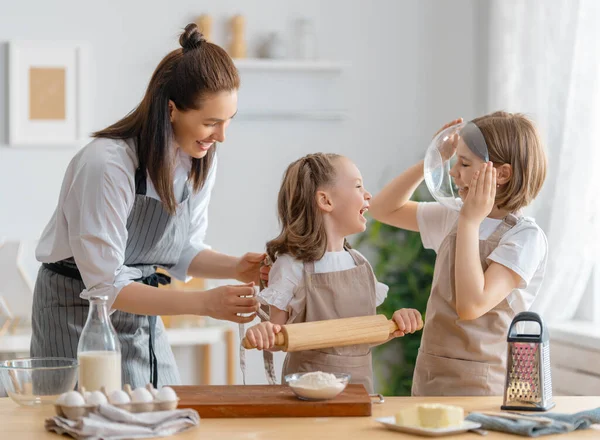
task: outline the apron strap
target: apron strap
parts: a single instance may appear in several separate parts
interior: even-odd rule
[[[267,350],[263,350],[263,360],[266,377],[270,385],[276,384],[276,378],[274,368],[273,353]],[[239,351],[239,362],[242,375],[243,384],[246,385],[246,351],[241,342],[245,336],[245,324],[241,323],[238,326],[240,342]],[[264,305],[261,305],[257,313],[261,321],[262,322],[270,320],[268,306]]]
[[[147,180],[145,168],[140,162],[140,166],[136,169],[135,174],[135,190],[136,195],[146,196],[147,191]],[[182,204],[189,196],[191,191],[189,181],[184,185],[184,188],[181,201]]]
[[[136,195],[146,195],[147,187],[147,182],[145,166],[140,162],[139,166],[136,170],[135,175],[135,183]]]
[[[360,265],[365,263],[364,258],[361,258],[361,257],[358,252],[350,248],[345,250],[348,252],[350,252],[349,253],[353,259],[356,266],[360,266]]]
[[[276,385],[276,377],[274,365],[274,357],[272,352],[267,350],[263,350],[263,361],[265,374],[270,385]],[[240,342],[239,355],[240,368],[242,373],[243,384],[246,385],[246,351],[241,343],[241,342],[245,336],[245,325],[241,323],[238,325]],[[269,310],[269,306],[267,305],[261,304],[257,313],[261,322],[270,321]],[[271,266],[272,263],[269,257],[266,257],[264,261],[260,264]],[[261,278],[260,283],[260,291],[267,287],[266,286]]]
[[[488,238],[487,240],[494,240],[499,241],[504,234],[518,223],[522,217],[521,211],[517,211],[519,212],[509,214],[503,218],[501,223],[497,227]],[[458,227],[458,217],[450,231],[444,239],[445,240],[451,235],[456,235]]]
[[[522,216],[518,212],[517,215],[511,213],[504,217],[502,221],[494,231],[488,238],[489,241],[495,241],[499,242],[503,235],[517,224]]]
[[[150,381],[155,389],[158,387],[158,362],[154,348],[155,344],[157,316],[148,316],[149,330],[149,347],[150,369]],[[150,286],[157,287],[160,285],[167,285],[171,283],[171,278],[164,274],[158,273],[154,273],[149,276],[142,279],[141,282]]]
[[[42,263],[43,267],[53,272],[68,278],[75,279],[81,281],[83,281],[82,277],[78,269],[56,262],[58,263]]]
[[[307,273],[311,274],[315,273],[315,266],[314,261],[309,261],[311,262],[305,262],[303,263],[304,271]]]
[[[150,381],[155,389],[158,387],[158,364],[156,354],[154,348],[154,344],[156,332],[156,328],[157,316],[148,316],[149,330],[149,347],[150,369]]]

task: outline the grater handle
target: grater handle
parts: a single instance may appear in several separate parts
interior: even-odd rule
[[[508,339],[515,338],[517,335],[515,329],[516,324],[520,322],[535,322],[539,324],[540,328],[540,335],[531,335],[531,337],[536,337],[540,339],[540,340],[544,340],[546,335],[543,320],[539,314],[532,312],[527,311],[518,313],[513,319],[509,328],[508,335]]]

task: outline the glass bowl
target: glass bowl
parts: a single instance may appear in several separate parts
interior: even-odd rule
[[[325,374],[321,372],[307,372],[303,373],[297,373],[286,375],[284,379],[286,382],[299,399],[314,401],[333,399],[345,389],[351,378],[351,374],[339,373],[327,373],[335,376],[336,379],[334,384],[328,385],[326,381],[322,380],[317,380],[319,373]],[[312,375],[314,380],[311,383],[307,381],[309,375]]]
[[[4,361],[0,361],[0,379],[10,398],[20,405],[31,406],[45,404],[52,404],[63,393],[73,390],[77,381],[78,363],[76,359],[53,357],[41,358],[28,358]]]

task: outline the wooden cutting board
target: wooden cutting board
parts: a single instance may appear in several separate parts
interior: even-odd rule
[[[372,416],[371,399],[363,385],[349,384],[343,392],[332,400],[320,401],[305,401],[298,399],[289,386],[279,385],[194,386],[173,386],[180,399],[178,408],[188,408],[195,409],[201,417],[210,418],[298,417],[329,417]]]

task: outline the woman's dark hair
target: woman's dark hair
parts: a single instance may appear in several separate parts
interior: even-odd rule
[[[166,210],[171,214],[175,212],[177,204],[173,189],[174,150],[172,147],[173,131],[170,119],[169,101],[173,102],[179,111],[199,109],[207,96],[224,91],[232,91],[239,88],[240,81],[237,69],[228,54],[220,47],[207,41],[199,31],[196,24],[188,24],[179,39],[180,48],[169,53],[158,65],[151,78],[144,97],[139,105],[130,113],[122,119],[108,127],[93,134],[95,138],[128,139],[132,138],[136,141],[138,158],[141,166],[146,169]],[[214,145],[202,159],[193,158],[190,176],[195,191],[199,191],[205,182],[215,154]]]

